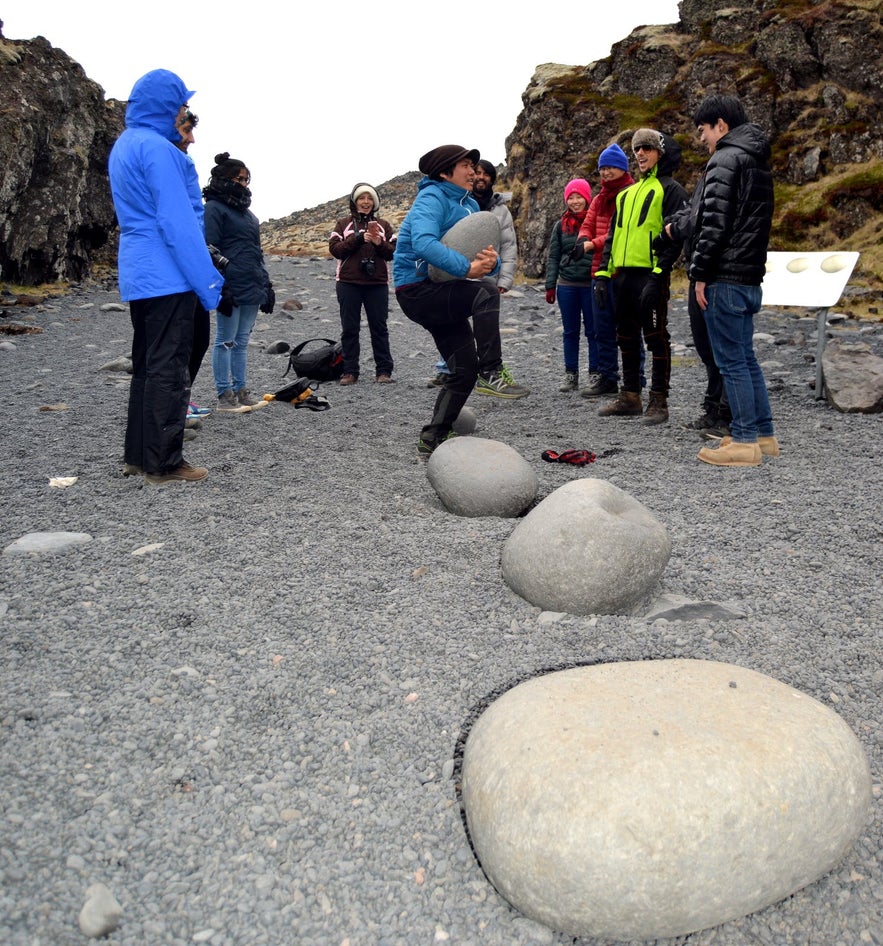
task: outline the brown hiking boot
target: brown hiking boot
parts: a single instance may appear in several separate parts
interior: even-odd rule
[[[668,421],[669,415],[666,397],[660,393],[651,391],[649,395],[648,405],[644,414],[642,423],[645,425],[653,425],[662,423]]]
[[[640,393],[627,391],[621,389],[617,398],[609,404],[602,408],[598,412],[598,416],[631,416],[643,414],[643,406]]]
[[[197,482],[203,480],[208,476],[208,472],[207,468],[201,467],[194,467],[186,461],[182,461],[182,464],[174,470],[166,473],[154,474],[146,473],[144,478],[147,483],[154,485],[161,485],[169,483],[188,482]]]

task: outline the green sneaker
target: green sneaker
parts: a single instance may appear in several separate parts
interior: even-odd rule
[[[459,436],[456,432],[452,430],[440,441],[434,441],[421,437],[418,442],[417,449],[418,456],[426,457],[430,456],[441,443]]]
[[[486,377],[479,375],[475,388],[477,394],[492,396],[508,399],[515,399],[522,398],[530,394],[530,389],[516,384],[512,375],[508,368],[504,365],[499,370]]]

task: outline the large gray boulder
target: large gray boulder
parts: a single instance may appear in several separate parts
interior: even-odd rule
[[[832,869],[865,826],[871,807],[871,780],[867,762],[856,736],[833,711],[801,692],[755,671],[720,663],[679,659],[590,666],[554,673],[522,683],[492,703],[468,735],[463,762],[462,800],[474,849],[488,878],[510,903],[531,918],[570,935],[629,941],[679,936],[748,914],[785,897]]]
[[[658,582],[671,554],[671,542],[665,528],[649,510],[631,496],[605,480],[587,478],[569,482],[548,496],[520,522],[505,543],[502,556],[502,575],[509,587],[519,595],[544,610],[576,614],[629,613],[646,600]]]
[[[512,448],[502,442],[476,437],[457,437],[443,442],[432,454],[427,465],[427,477],[446,509],[455,514],[466,517],[516,517],[535,500],[538,490],[538,478],[532,467]]]
[[[833,341],[826,346],[822,361],[825,390],[828,401],[839,411],[849,413],[883,413],[883,359],[873,353],[869,345],[862,342],[841,342]]]

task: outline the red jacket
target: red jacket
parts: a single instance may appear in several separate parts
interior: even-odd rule
[[[578,235],[579,241],[590,241],[592,248],[592,258],[591,273],[593,278],[600,266],[603,249],[615,207],[615,196],[624,188],[634,183],[634,180],[627,171],[623,176],[613,181],[603,181],[600,189],[592,200]]]

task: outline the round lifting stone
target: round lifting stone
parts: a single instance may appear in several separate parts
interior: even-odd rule
[[[442,236],[441,243],[464,256],[471,262],[479,251],[490,245],[499,252],[501,236],[501,226],[496,216],[491,211],[479,211],[461,219]],[[430,279],[435,282],[443,282],[460,278],[430,264],[428,271]]]
[[[465,745],[462,800],[474,849],[486,874],[503,897],[528,916],[568,935],[626,940],[672,937],[713,926],[768,906],[820,877],[835,866],[866,824],[870,812],[871,782],[867,760],[855,735],[835,713],[812,698],[763,674],[721,662],[661,660],[582,667],[546,675],[520,684],[495,701],[476,722]]]

